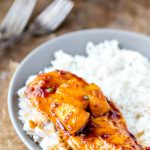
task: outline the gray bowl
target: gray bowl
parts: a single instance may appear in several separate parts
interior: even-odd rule
[[[150,58],[150,38],[146,36],[134,33],[124,31],[109,29],[94,29],[90,30],[86,30],[70,33],[59,37],[53,40],[49,41],[37,48],[32,52],[24,59],[15,73],[13,77],[9,88],[8,97],[8,107],[11,120],[15,129],[17,133],[21,139],[29,149],[34,150],[40,150],[40,147],[28,136],[26,134],[23,130],[23,126],[19,119],[18,118],[18,108],[17,93],[16,95],[17,90],[21,88],[24,84],[27,79],[30,75],[38,73],[41,70],[46,66],[50,65],[50,61],[53,59],[53,55],[56,50],[63,49],[65,53],[66,52],[73,55],[78,54],[84,55],[85,51],[84,53],[85,46],[88,41],[92,41],[96,44],[97,43],[102,42],[105,40],[117,39],[120,43],[121,47],[138,51],[147,57]]]

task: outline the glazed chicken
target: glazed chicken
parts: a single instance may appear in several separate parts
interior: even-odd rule
[[[38,75],[33,81],[29,83],[25,91],[25,93],[28,98],[36,108],[51,120],[54,124],[57,130],[59,131],[62,138],[72,150],[143,150],[142,146],[138,143],[136,139],[128,130],[126,125],[125,120],[120,112],[112,102],[108,100],[103,94],[101,90],[97,85],[93,84],[89,84],[85,81],[75,75],[68,72],[62,71],[57,70],[52,72],[47,73]]]

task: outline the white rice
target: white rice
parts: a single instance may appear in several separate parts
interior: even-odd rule
[[[90,83],[93,82],[100,86],[104,93],[108,98],[113,100],[122,112],[127,122],[128,127],[131,132],[146,146],[150,146],[150,63],[147,58],[146,58],[139,53],[131,50],[121,49],[119,48],[118,41],[114,40],[110,41],[106,41],[95,46],[92,42],[87,43],[86,50],[86,56],[79,56],[81,55],[72,56],[63,52],[62,50],[58,51],[54,54],[55,58],[51,63],[51,65],[49,68],[45,68],[43,72],[48,72],[57,69],[65,70],[70,71],[75,74],[83,78]],[[42,149],[47,150],[56,145],[59,144],[60,149],[63,149],[64,145],[58,143],[62,143],[52,123],[33,107],[29,100],[25,97],[24,93],[25,87],[24,87],[18,91],[19,99],[19,118],[23,124],[23,128],[27,134],[31,136],[36,143],[37,141]],[[43,127],[30,128],[29,120],[32,120],[41,123]],[[27,83],[35,78],[37,76],[32,76],[28,79]]]

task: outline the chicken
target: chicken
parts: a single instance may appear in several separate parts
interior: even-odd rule
[[[56,128],[59,132],[64,141],[74,150],[137,150],[143,150],[143,147],[138,143],[136,139],[128,130],[126,126],[125,120],[120,112],[112,102],[108,101],[106,97],[103,94],[101,90],[97,85],[93,84],[89,84],[82,79],[71,73],[57,70],[49,73],[43,74],[38,75],[33,81],[29,83],[25,91],[25,94],[27,97],[37,109],[49,118],[54,124]]]
[[[91,118],[84,131],[80,135],[72,136],[69,137],[67,143],[75,150],[121,150],[141,150],[143,149],[141,145],[137,142],[135,138],[127,129],[125,121],[121,114],[115,107],[112,103],[110,103],[111,107],[111,110],[106,114],[102,116],[95,118]]]

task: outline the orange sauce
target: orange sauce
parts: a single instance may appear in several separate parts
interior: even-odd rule
[[[62,135],[64,141],[70,145],[74,150],[103,150],[107,149],[110,150],[114,148],[117,150],[143,150],[142,146],[139,144],[135,138],[127,129],[125,121],[122,115],[112,102],[109,102],[103,94],[99,87],[94,84],[89,84],[82,79],[71,73],[63,71],[57,71],[59,70],[43,74],[38,75],[36,79],[29,83],[25,92],[26,96],[30,99],[34,106],[51,120]],[[84,111],[90,113],[90,117],[87,123],[86,120],[84,126],[80,130],[73,134],[69,133],[66,129],[62,124],[64,123],[55,112],[56,108],[65,103],[73,106],[74,110],[73,112],[69,112],[68,118],[64,119],[68,121],[71,117],[76,117],[72,119],[74,122],[77,117],[73,115],[75,111],[81,109]],[[80,120],[78,120],[79,126],[83,121],[85,116],[80,115]],[[31,125],[34,129],[34,125],[32,122]],[[62,108],[60,111],[64,110]],[[63,113],[60,114],[63,115]]]

